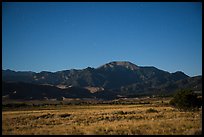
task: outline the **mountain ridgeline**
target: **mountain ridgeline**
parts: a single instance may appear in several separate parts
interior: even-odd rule
[[[78,70],[74,69],[54,72],[43,71],[39,73],[31,72],[32,71],[17,72],[10,70],[2,70],[3,97],[19,99],[42,99],[49,98],[47,99],[56,98],[83,98],[112,99],[116,98],[120,96],[127,97],[142,95],[152,95],[161,94],[166,95],[174,93],[177,90],[181,88],[190,88],[197,91],[202,91],[202,76],[190,77],[180,71],[174,73],[170,73],[166,71],[161,70],[154,67],[144,67],[138,66],[130,62],[118,61],[108,63],[97,68],[93,68],[89,67],[84,69]]]

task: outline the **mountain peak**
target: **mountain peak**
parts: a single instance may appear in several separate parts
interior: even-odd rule
[[[111,62],[110,62],[99,67],[100,68],[112,68],[120,66],[120,67],[124,67],[131,70],[136,70],[140,68],[136,65],[128,61],[113,61]]]
[[[114,61],[107,63],[110,64],[121,65],[125,66],[123,65],[135,65],[136,67],[136,65],[128,61]]]

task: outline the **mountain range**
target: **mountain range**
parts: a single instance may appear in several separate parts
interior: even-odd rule
[[[39,73],[34,72],[30,71],[22,71],[2,70],[2,98],[19,99],[47,99],[78,98],[83,98],[106,99],[114,99],[118,97],[133,97],[141,95],[169,95],[175,93],[179,89],[190,88],[196,91],[202,91],[202,76],[190,77],[184,73],[180,71],[174,73],[170,73],[166,71],[164,71],[152,66],[145,67],[136,65],[130,62],[126,61],[114,61],[95,68],[87,67],[87,68],[78,70],[76,69],[66,70],[54,72],[43,71]]]

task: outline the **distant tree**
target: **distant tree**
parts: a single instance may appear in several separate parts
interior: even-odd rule
[[[180,90],[178,91],[170,102],[170,106],[171,105],[179,109],[180,110],[188,111],[195,110],[200,107],[202,106],[202,99],[200,98],[198,98],[197,94],[193,93],[193,91],[189,89],[183,89],[185,90]]]

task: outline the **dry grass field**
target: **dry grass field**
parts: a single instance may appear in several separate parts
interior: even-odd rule
[[[90,135],[88,134],[95,135],[184,135],[197,134],[201,132],[201,111],[191,112],[181,112],[176,109],[171,107],[167,105],[143,104],[133,105],[106,105],[66,105],[56,106],[49,109],[43,109],[39,110],[35,109],[8,111],[2,111],[2,134],[5,135]]]

